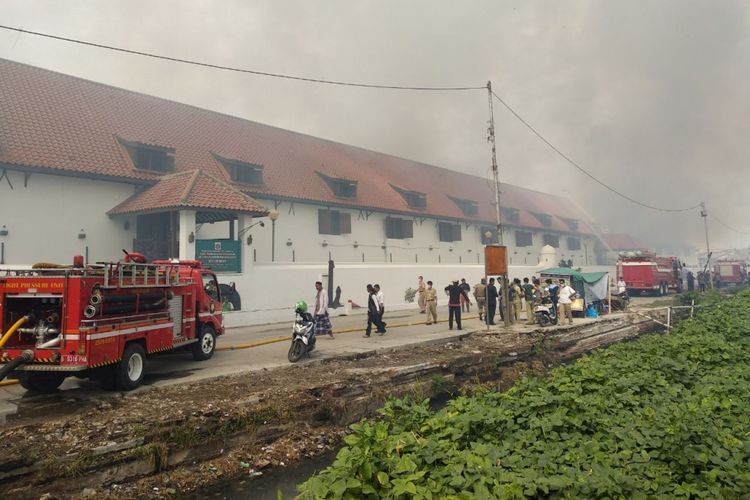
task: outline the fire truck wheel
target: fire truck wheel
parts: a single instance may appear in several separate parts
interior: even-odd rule
[[[125,347],[122,359],[115,367],[115,384],[118,389],[127,391],[132,390],[140,386],[144,376],[145,370],[145,352],[142,346],[137,343],[130,343]]]
[[[193,344],[192,354],[194,359],[198,361],[206,360],[212,357],[214,353],[216,345],[215,344],[215,340],[216,336],[213,327],[207,325],[203,325],[200,332],[199,341]]]
[[[49,372],[37,372],[21,371],[19,375],[19,381],[23,388],[29,391],[43,393],[48,393],[56,391],[65,378],[65,375],[61,373]]]

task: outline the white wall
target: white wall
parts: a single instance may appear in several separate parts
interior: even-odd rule
[[[130,249],[135,235],[135,218],[110,219],[106,212],[133,194],[133,185],[35,173],[31,174],[25,187],[23,173],[5,170],[13,189],[4,177],[0,182],[0,227],[5,225],[9,235],[0,236],[0,242],[5,242],[5,264],[30,264],[35,262],[72,263],[72,255],[84,255],[87,245],[89,250],[89,262],[119,260],[122,255],[121,248]],[[80,240],[78,236],[82,228],[87,237]],[[129,220],[129,229],[125,229],[125,220]]]
[[[219,274],[219,282],[228,284],[234,282],[241,297],[243,310],[230,312],[225,315],[225,324],[229,327],[277,322],[292,319],[294,302],[305,299],[311,305],[315,296],[314,282],[320,280],[327,286],[327,264],[268,263],[254,265],[249,272],[241,274]],[[446,297],[441,290],[453,280],[464,278],[473,286],[483,277],[484,265],[427,264],[421,265],[387,263],[379,264],[338,263],[334,270],[334,288],[339,285],[342,290],[340,302],[344,304],[349,300],[364,307],[367,299],[366,284],[380,284],[385,296],[386,307],[390,311],[417,307],[415,303],[406,303],[404,296],[407,288],[416,289],[418,276],[422,275],[426,281],[431,280],[438,291],[438,305],[446,305]],[[510,278],[533,277],[538,271],[551,266],[543,264],[536,266],[510,266]],[[333,316],[346,312],[344,308],[330,311]]]

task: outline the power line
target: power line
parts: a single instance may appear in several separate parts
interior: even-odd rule
[[[366,88],[398,90],[423,91],[462,91],[485,90],[486,86],[457,86],[453,87],[429,86],[411,86],[389,85],[362,83],[320,79],[240,68],[209,63],[173,57],[92,42],[45,33],[4,25],[0,25],[0,28],[21,33],[67,42],[113,51],[191,65],[248,74],[299,81],[333,85]]]
[[[729,225],[718,218],[713,214],[710,214],[710,217],[717,222],[722,226],[731,231],[741,234],[746,235],[750,235],[750,231],[745,231],[739,230]]]
[[[615,189],[599,179],[585,169],[565,154],[548,140],[522,117],[515,110],[492,90],[492,95],[507,109],[524,125],[543,142],[565,160],[585,175],[603,187],[621,197],[637,205],[657,211],[674,213],[679,212],[685,212],[699,208],[700,204],[689,207],[676,209],[659,207],[648,204],[635,199]]]

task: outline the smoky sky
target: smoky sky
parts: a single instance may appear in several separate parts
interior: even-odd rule
[[[707,202],[712,248],[750,245],[748,118],[750,114],[750,4],[740,0],[584,1],[349,1],[112,1],[108,2],[7,0],[0,4],[1,23],[145,51],[227,65],[317,78],[398,85],[483,86],[490,79],[496,92],[560,149],[607,184],[645,203],[673,209]],[[0,57],[2,57],[304,133],[490,178],[490,154],[486,139],[488,105],[486,92],[422,93],[325,86],[203,69],[0,31]],[[613,195],[577,171],[536,138],[496,101],[494,105],[501,181],[565,196],[612,232],[629,232],[657,250],[686,253],[706,247],[699,210],[677,215],[643,209]],[[746,234],[726,229],[720,221]]]

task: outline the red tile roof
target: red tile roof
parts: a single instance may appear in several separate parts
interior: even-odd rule
[[[642,243],[630,235],[623,233],[607,233],[599,235],[604,244],[612,250],[629,250],[648,249]]]
[[[233,187],[199,170],[176,173],[162,177],[155,185],[135,194],[108,212],[110,215],[151,212],[167,209],[189,209],[247,213],[259,216],[268,215],[268,210],[251,198]]]
[[[139,182],[154,182],[160,174],[135,169],[118,138],[175,149],[175,172],[199,170],[257,197],[280,197],[379,210],[495,223],[494,195],[487,179],[301,134],[214,112],[6,60],[0,60],[0,164]],[[592,234],[586,218],[561,197],[503,184],[501,205],[521,209],[519,225],[541,230],[546,228],[526,210],[553,215],[551,230]],[[212,153],[227,158],[263,166],[263,185],[250,186],[232,183],[228,173]],[[317,171],[329,176],[357,181],[357,197],[352,199],[336,198]],[[392,185],[426,194],[427,207],[422,210],[411,209]],[[466,217],[449,196],[478,202],[477,217]],[[571,230],[559,217],[581,220],[577,231]]]

